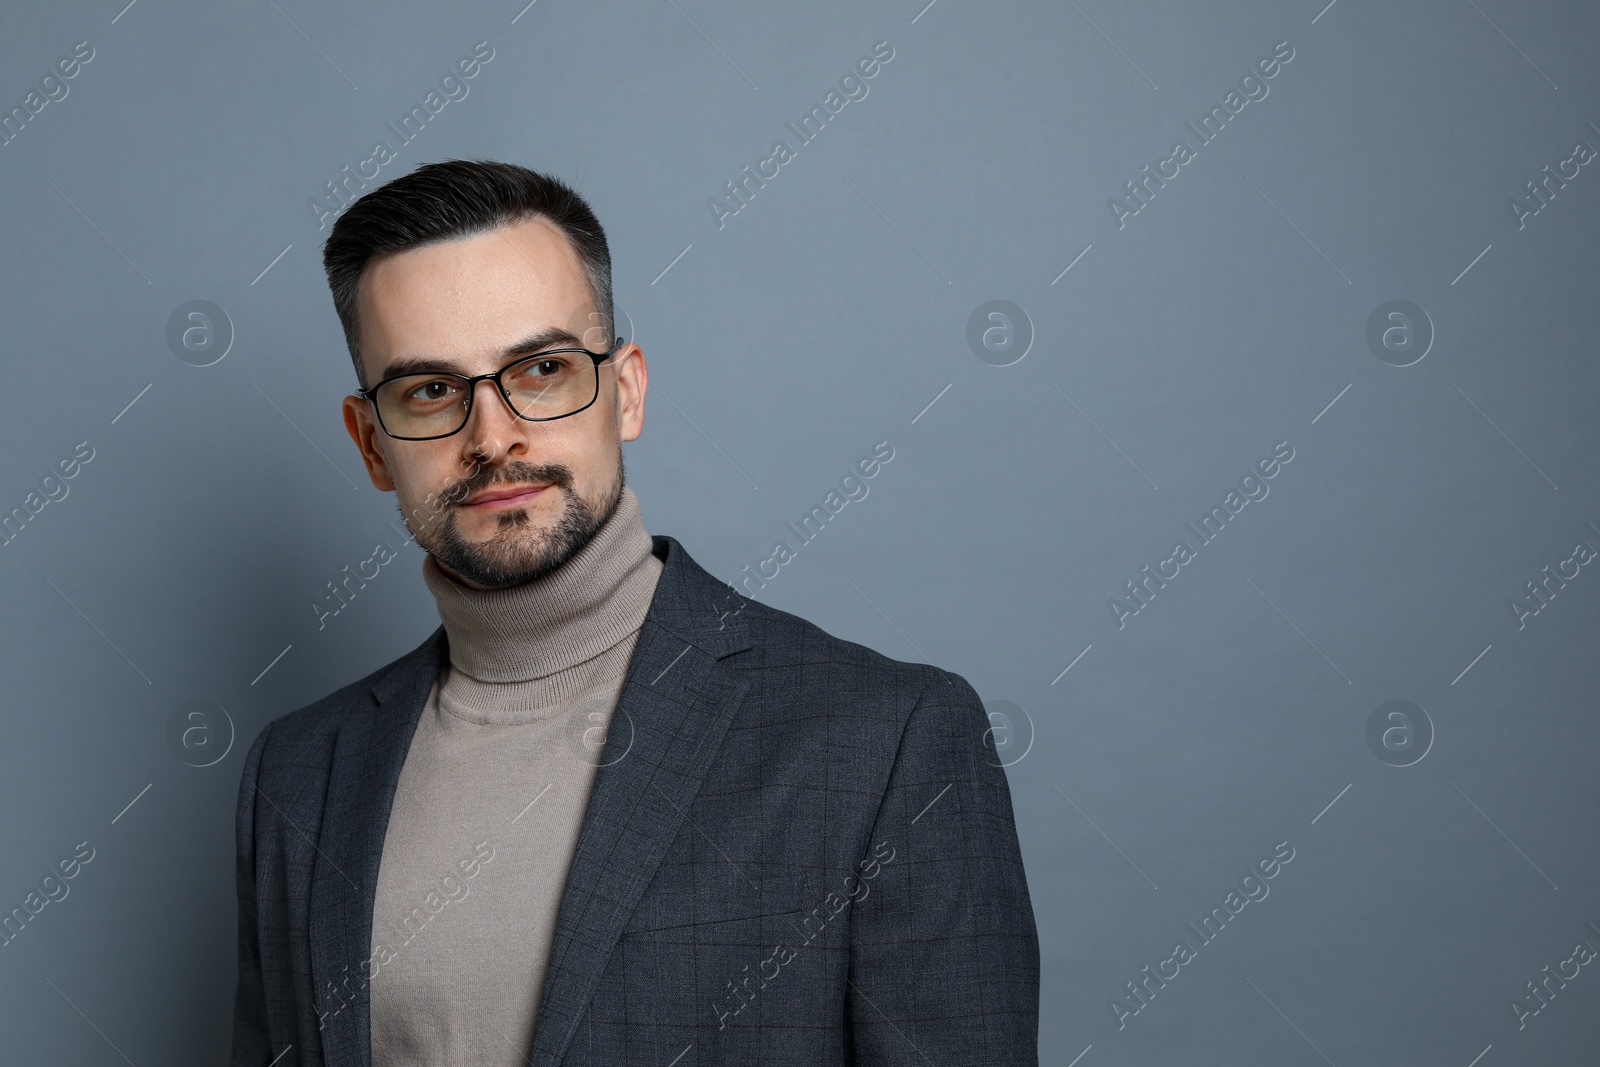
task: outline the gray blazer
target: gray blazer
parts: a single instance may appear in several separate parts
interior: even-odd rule
[[[980,698],[962,677],[928,665],[897,661],[742,596],[698,566],[674,538],[653,536],[653,553],[665,563],[620,694],[560,905],[529,1063],[541,1067],[592,1065],[1036,1065],[1040,953],[1005,774],[997,759]],[[266,726],[248,752],[237,809],[239,972],[232,1042],[235,1066],[369,1065],[370,936],[380,856],[398,777],[427,695],[449,651],[442,626],[418,648],[374,673]]]

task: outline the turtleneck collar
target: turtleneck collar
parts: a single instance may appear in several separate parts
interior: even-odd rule
[[[444,573],[430,553],[424,559],[422,576],[435,598],[447,634],[451,668],[475,682],[518,686],[519,704],[530,699],[550,703],[571,696],[562,680],[569,671],[578,690],[590,681],[571,669],[605,653],[640,630],[663,565],[652,553],[652,540],[642,523],[638,498],[625,484],[616,510],[577,553],[557,570],[521,585],[495,590],[475,590]]]

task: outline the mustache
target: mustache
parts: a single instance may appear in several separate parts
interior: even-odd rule
[[[440,493],[439,497],[445,504],[458,504],[467,497],[480,490],[497,485],[529,482],[542,483],[569,490],[573,479],[572,471],[562,464],[536,464],[514,461],[502,465],[481,467],[471,475]]]

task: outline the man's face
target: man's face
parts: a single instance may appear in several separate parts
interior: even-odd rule
[[[491,382],[477,382],[467,424],[454,436],[422,441],[394,440],[381,429],[370,402],[355,395],[344,398],[344,421],[378,490],[395,491],[406,526],[447,573],[476,588],[501,588],[531,580],[560,566],[592,537],[619,502],[624,480],[621,443],[640,436],[648,374],[643,353],[630,342],[599,367],[599,393],[591,407],[567,417],[537,423],[516,417]],[[534,217],[482,235],[432,244],[372,260],[362,276],[358,296],[360,347],[365,382],[373,385],[392,374],[417,369],[475,375],[489,373],[531,352],[518,346],[539,335],[555,338],[541,348],[581,347],[604,353],[614,340],[603,332],[575,250],[554,223]]]

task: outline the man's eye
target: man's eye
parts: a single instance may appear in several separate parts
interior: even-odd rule
[[[541,359],[529,365],[527,369],[532,376],[539,377],[547,377],[561,373],[570,367],[564,359],[552,356],[548,358]]]
[[[417,385],[409,390],[406,399],[422,401],[435,401],[449,397],[455,389],[455,383],[445,379],[434,379]]]
[[[509,376],[514,386],[523,386],[532,384],[549,385],[561,378],[572,374],[573,366],[566,358],[552,355],[548,357],[534,360],[520,366]]]

